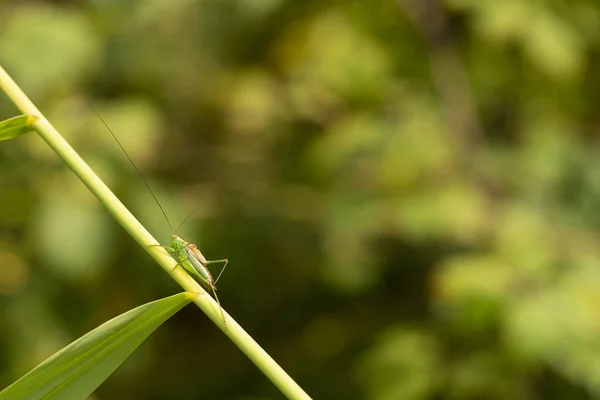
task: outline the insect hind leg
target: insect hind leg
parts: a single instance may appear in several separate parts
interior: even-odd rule
[[[222,259],[218,260],[207,260],[205,264],[205,265],[221,263],[224,263],[223,267],[216,279],[215,281],[215,285],[217,283],[224,271],[228,263],[228,259]]]
[[[226,329],[227,327],[227,323],[223,309],[221,305],[218,297],[216,293],[216,288],[213,286],[211,286],[212,291],[216,301],[219,307],[220,312],[223,320],[224,326]]]

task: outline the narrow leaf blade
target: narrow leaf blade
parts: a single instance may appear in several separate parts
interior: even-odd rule
[[[32,126],[38,119],[38,117],[31,115],[20,115],[0,122],[0,140],[6,140],[11,139],[24,134],[32,130]]]
[[[198,294],[184,292],[176,295],[145,304],[112,319],[78,339],[53,355],[0,393],[0,400],[43,399],[77,400],[86,398],[160,325],[193,299]]]

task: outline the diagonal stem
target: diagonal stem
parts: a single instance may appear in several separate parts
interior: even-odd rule
[[[165,271],[187,291],[200,293],[193,301],[251,360],[289,399],[311,399],[294,380],[252,339],[232,317],[223,310],[228,322],[226,327],[219,311],[220,307],[192,277],[185,272],[183,268],[176,268],[176,262],[158,243],[127,209],[43,115],[0,65],[0,87],[22,113],[36,116],[40,119],[32,126],[44,140],[79,178],[132,237]]]

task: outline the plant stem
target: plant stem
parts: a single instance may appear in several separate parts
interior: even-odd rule
[[[193,300],[208,316],[251,360],[289,399],[311,399],[302,389],[242,328],[232,317],[224,311],[227,322],[225,327],[217,304],[196,281],[185,272],[183,268],[176,268],[176,262],[163,248],[154,246],[159,243],[152,236],[135,218],[43,115],[0,65],[0,87],[7,95],[22,113],[36,116],[40,119],[32,126],[42,138],[57,154],[107,209],[110,213],[145,251],[176,281],[187,291],[200,294]]]

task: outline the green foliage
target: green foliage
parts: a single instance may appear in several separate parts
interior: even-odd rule
[[[192,300],[195,294],[184,292],[170,297],[148,303],[131,310],[107,322],[73,342],[49,358],[9,387],[0,392],[0,400],[39,399],[85,399],[160,325]]]
[[[18,136],[25,134],[31,130],[31,126],[37,119],[36,117],[28,115],[21,115],[0,122],[0,141],[5,140],[11,139]]]

